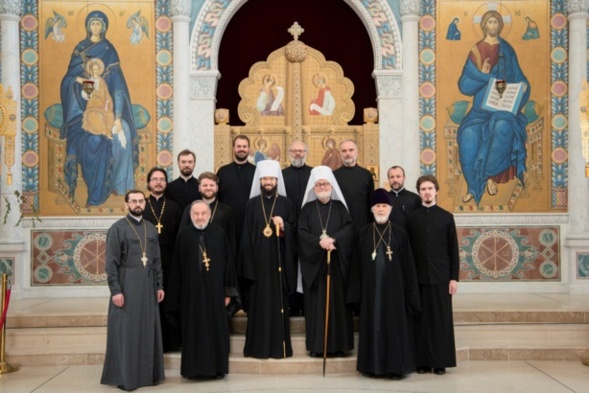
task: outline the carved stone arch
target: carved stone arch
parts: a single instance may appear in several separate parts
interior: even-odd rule
[[[400,31],[391,9],[386,0],[343,0],[352,8],[361,19],[369,34],[373,48],[375,70],[402,70],[402,63],[401,37]],[[205,0],[195,22],[190,41],[191,52],[190,71],[218,70],[218,52],[223,34],[232,17],[247,0],[222,1],[214,0]]]

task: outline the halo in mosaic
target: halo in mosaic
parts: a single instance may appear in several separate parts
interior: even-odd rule
[[[558,154],[551,154],[551,188],[550,207],[554,210],[565,210],[567,206],[567,195],[568,162],[553,159],[564,156],[560,152],[567,151],[568,141],[568,132],[566,124],[568,103],[567,87],[568,83],[568,58],[564,48],[568,48],[567,0],[550,0],[550,13],[551,93],[551,152],[559,151]],[[419,31],[419,53],[436,52],[436,29],[431,27],[436,20],[438,2],[434,0],[421,0],[421,21]],[[431,89],[420,89],[419,113],[420,119],[427,115],[436,118],[436,103],[437,91],[432,94]],[[430,62],[427,57],[419,56],[419,86],[425,86],[429,83],[435,86],[436,80],[436,62]],[[420,152],[429,149],[436,151],[436,131],[426,130],[422,124],[420,128]],[[568,9],[582,10],[576,12],[587,12],[587,3],[580,0],[569,0]],[[436,162],[426,163],[421,161],[420,168],[422,174],[436,174]],[[484,208],[488,211],[501,210],[498,205],[498,209]],[[587,65],[587,74],[589,80],[589,65]],[[512,200],[518,191],[514,190]],[[586,33],[589,38],[589,25]]]

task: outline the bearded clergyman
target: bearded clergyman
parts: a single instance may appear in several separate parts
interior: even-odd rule
[[[228,373],[229,343],[229,322],[226,308],[232,299],[238,295],[232,252],[226,234],[222,228],[210,222],[211,214],[210,204],[202,200],[192,202],[190,210],[192,225],[183,227],[178,234],[174,261],[172,267],[168,298],[168,302],[180,309],[182,337],[181,375],[188,379],[211,378],[221,378]]]
[[[354,348],[352,309],[347,306],[347,291],[350,278],[350,265],[353,251],[354,235],[354,227],[340,188],[330,168],[326,166],[318,166],[312,170],[305,194],[304,204],[299,219],[298,227],[299,255],[301,266],[305,307],[306,348],[312,358],[323,356],[324,348],[325,313],[327,297],[328,254],[330,278],[327,354],[331,356],[344,356]]]
[[[367,376],[384,377],[401,379],[414,370],[411,328],[412,317],[420,311],[419,290],[412,251],[406,231],[399,225],[389,220],[392,207],[392,201],[387,191],[381,188],[373,192],[371,197],[372,213],[375,221],[360,229],[358,236],[358,254],[354,261],[354,275],[360,279],[355,282],[360,284],[355,294],[361,305],[357,370]]]
[[[262,359],[271,358],[277,359],[292,356],[289,321],[288,297],[296,288],[296,211],[291,201],[287,198],[279,162],[272,160],[263,160],[258,162],[250,193],[250,198],[246,205],[238,269],[238,276],[242,281],[245,301],[244,306],[248,317],[244,352],[244,356]]]

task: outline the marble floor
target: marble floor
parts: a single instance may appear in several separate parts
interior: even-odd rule
[[[448,370],[446,376],[438,376],[431,374],[420,375],[414,374],[400,381],[366,378],[356,373],[322,376],[274,376],[228,375],[222,380],[196,382],[183,379],[176,371],[168,371],[166,381],[158,386],[139,388],[137,392],[168,392],[172,393],[195,392],[280,392],[288,393],[305,392],[367,392],[378,391],[383,392],[464,393],[468,392],[485,393],[509,393],[513,392],[532,393],[554,393],[589,392],[589,368],[578,361],[469,361],[459,363],[457,368]],[[116,387],[104,386],[99,383],[102,366],[59,366],[25,367],[16,372],[0,376],[0,393],[41,393],[120,392]]]

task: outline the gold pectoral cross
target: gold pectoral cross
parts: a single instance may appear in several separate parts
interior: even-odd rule
[[[393,252],[390,247],[391,246],[387,246],[387,250],[386,253],[389,259],[389,261],[392,261],[392,256]]]
[[[205,250],[203,253],[203,263],[205,266],[207,271],[209,271],[209,267],[210,257],[209,259]]]
[[[154,226],[158,229],[157,230],[158,234],[161,234],[161,230],[163,229],[163,225],[158,221],[157,225]]]

